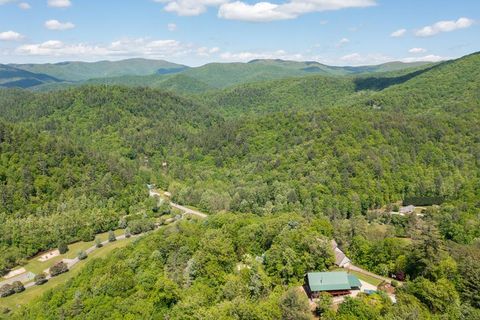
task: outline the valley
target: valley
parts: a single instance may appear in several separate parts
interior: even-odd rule
[[[478,273],[480,225],[478,216],[480,135],[480,55],[476,53],[455,60],[432,64],[378,66],[353,69],[316,66],[315,73],[303,70],[314,64],[264,60],[243,64],[183,68],[175,64],[142,62],[137,74],[117,75],[126,67],[108,65],[109,74],[102,80],[74,80],[80,83],[43,92],[18,88],[0,89],[0,269],[3,276],[21,267],[35,275],[66,259],[72,269],[36,287],[30,279],[23,280],[26,291],[0,299],[1,317],[10,319],[62,318],[147,318],[153,314],[160,319],[283,319],[293,309],[297,318],[315,316],[324,319],[362,318],[367,319],[406,319],[415,314],[428,320],[442,317],[474,319],[478,311],[478,289],[474,284]],[[363,288],[335,286],[338,290],[310,294],[297,288],[305,286],[305,274],[323,271],[327,275],[345,272],[367,285]],[[137,79],[182,77],[187,87],[171,82],[173,90],[138,86]],[[67,244],[71,250],[40,263],[38,256]],[[349,268],[339,269],[332,239],[351,263]],[[442,199],[438,204],[408,211],[408,205],[423,206],[414,199]],[[146,74],[149,66],[173,69],[161,75]],[[55,66],[33,66],[27,71],[50,72]],[[118,241],[108,242],[110,230],[115,230]],[[94,238],[99,238],[105,247],[94,249]],[[78,251],[85,251],[89,258],[79,261]],[[117,82],[116,78],[133,79],[131,84]],[[176,219],[182,211],[193,218]],[[127,232],[141,236],[122,239]],[[353,296],[331,297],[348,291]]]

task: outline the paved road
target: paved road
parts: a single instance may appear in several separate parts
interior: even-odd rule
[[[27,282],[30,280],[31,276],[30,272],[25,272],[23,273],[18,275],[0,282],[0,287],[6,284],[11,284],[16,281],[19,281],[23,283]]]
[[[199,211],[188,208],[177,204],[172,202],[170,202],[170,204],[171,206],[184,212],[184,213],[191,214],[197,216],[201,218],[205,218],[209,217],[205,214]]]
[[[184,213],[191,214],[197,216],[201,218],[206,218],[209,217],[205,214],[197,210],[194,210],[181,205],[177,204],[173,202],[169,202],[170,206],[171,206],[184,212]],[[160,197],[162,196],[161,193],[153,189],[150,189],[149,192],[150,197]]]

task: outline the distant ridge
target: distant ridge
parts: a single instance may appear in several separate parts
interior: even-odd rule
[[[78,62],[80,61],[64,62],[49,64],[22,64],[10,65],[13,67],[35,73],[42,73],[66,81],[83,81],[97,78],[114,77],[132,75],[140,76],[153,74],[157,73],[162,74],[168,74],[180,72],[188,68],[187,66],[173,63],[162,60],[151,60],[139,58],[134,58],[118,61]]]
[[[51,76],[44,74],[38,73],[34,73],[20,69],[10,66],[0,64],[0,87],[4,87],[8,88],[15,87],[28,88],[47,83],[54,83],[61,82],[61,80]]]
[[[92,62],[70,61],[41,64],[15,64],[5,65],[0,71],[0,87],[16,87],[37,90],[56,90],[68,86],[86,83],[98,83],[159,88],[184,93],[197,93],[230,87],[246,83],[306,76],[311,75],[339,76],[362,75],[373,73],[379,73],[392,72],[426,67],[435,64],[428,62],[416,62],[412,63],[396,62],[390,62],[378,65],[366,66],[330,66],[314,61],[293,61],[278,59],[255,59],[245,63],[211,63],[196,67],[191,67],[162,60],[155,60],[139,58],[133,58],[117,61],[102,61]],[[182,75],[177,78],[172,75]]]

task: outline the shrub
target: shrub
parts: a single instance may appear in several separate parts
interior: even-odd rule
[[[164,202],[163,201],[159,208],[159,212],[163,215],[172,213],[171,212],[171,207],[168,203]]]
[[[392,280],[391,283],[392,286],[396,288],[397,286],[398,288],[399,282],[396,280]]]
[[[25,289],[25,288],[22,282],[18,281],[16,281],[12,283],[13,289],[15,293],[19,293],[24,291]]]
[[[96,238],[95,241],[95,245],[97,248],[101,248],[103,245],[101,240],[99,239],[101,238]]]
[[[69,271],[68,266],[62,261],[61,261],[50,268],[49,271],[51,276],[54,277],[66,272]]]
[[[77,255],[77,256],[79,260],[83,260],[87,258],[88,257],[87,253],[83,250],[80,250]]]
[[[130,228],[127,227],[125,230],[125,236],[126,238],[130,238],[131,237],[131,233]]]
[[[82,230],[80,234],[80,239],[85,242],[89,242],[94,240],[95,236],[95,234],[93,230],[89,228]]]
[[[0,288],[0,297],[6,297],[11,295],[15,293],[13,286],[9,284],[6,284],[1,287]]]
[[[116,241],[116,237],[114,232],[113,231],[109,231],[108,236],[108,241],[111,242],[112,242]]]
[[[42,273],[35,275],[34,280],[34,281],[36,285],[41,285],[47,282],[49,280],[45,277],[47,276],[43,273]]]
[[[316,311],[315,309],[317,315],[320,316],[324,314],[330,310],[333,304],[333,300],[331,295],[329,293],[323,292],[319,295],[319,299],[317,304]]]
[[[395,279],[397,279],[399,281],[404,281],[406,277],[405,272],[401,271],[399,271],[395,273]]]
[[[65,254],[68,250],[68,246],[65,242],[61,241],[58,245],[58,249],[60,254]]]
[[[127,227],[127,222],[125,218],[121,218],[119,221],[119,228],[123,229]]]
[[[286,291],[280,299],[280,304],[279,304],[282,314],[282,319],[289,320],[306,320],[311,319],[311,315],[310,308],[307,296],[300,293],[296,288],[292,288]]]
[[[155,227],[155,220],[153,219],[138,219],[129,222],[129,228],[132,234],[138,234],[146,232],[154,229]]]

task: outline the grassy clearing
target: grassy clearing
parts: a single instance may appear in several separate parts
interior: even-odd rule
[[[63,284],[80,272],[87,262],[95,258],[104,257],[117,248],[125,247],[136,238],[128,238],[130,239],[125,239],[106,244],[105,246],[92,252],[87,259],[79,262],[68,272],[51,279],[45,284],[41,286],[35,286],[19,294],[15,294],[9,297],[0,299],[0,307],[6,307],[12,310],[32,301],[32,300],[37,298],[47,291],[61,284]]]
[[[40,254],[34,258],[30,259],[27,264],[23,266],[27,272],[32,272],[35,274],[41,273],[63,259],[71,259],[75,258],[80,250],[85,250],[95,245],[94,241],[86,242],[81,241],[68,245],[69,251],[62,255],[55,257],[43,262],[39,261]],[[108,240],[108,232],[107,232],[96,235],[103,241]],[[115,231],[116,236],[124,234],[124,229],[120,229]]]
[[[344,269],[345,268],[337,268],[331,271],[342,271],[347,272],[354,275],[359,279],[375,286],[377,286],[382,283],[382,280],[364,274],[356,271]]]
[[[379,279],[372,277],[368,275],[363,274],[356,271],[349,271],[349,273],[355,275],[359,279],[375,286],[376,286],[380,285],[383,281]]]

